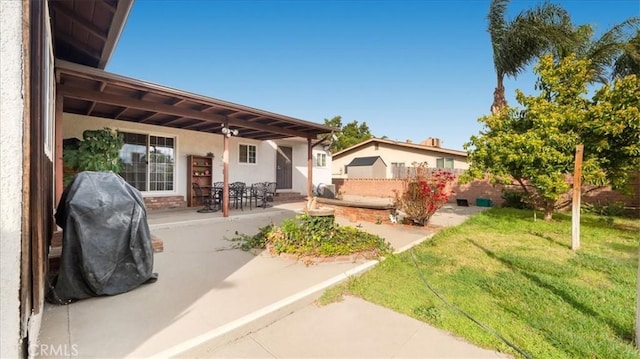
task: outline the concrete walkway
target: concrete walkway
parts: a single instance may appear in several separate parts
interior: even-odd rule
[[[373,352],[358,349],[373,338],[387,337],[387,342],[376,338],[376,343],[386,348],[377,357],[416,356],[415,350],[433,348],[417,356],[424,357],[470,356],[485,357],[496,353],[481,350],[456,339],[446,340],[435,336],[432,328],[396,313],[353,298],[320,309],[311,305],[326,288],[373,267],[378,261],[364,261],[349,263],[326,263],[309,266],[262,252],[252,253],[234,249],[232,239],[240,233],[253,234],[261,227],[292,216],[303,206],[300,202],[268,208],[234,212],[232,217],[204,216],[193,211],[182,211],[150,213],[149,220],[152,233],[164,241],[165,252],[156,254],[154,268],[159,274],[159,281],[117,296],[92,298],[65,306],[45,305],[40,340],[41,345],[66,345],[75,349],[71,353],[83,358],[164,357],[371,357]],[[345,222],[383,236],[397,249],[405,249],[431,236],[427,230],[400,226]],[[482,209],[450,207],[442,210],[432,223],[443,226],[460,223],[471,213]],[[323,333],[329,335],[315,345],[302,345],[305,334],[311,330],[307,323],[317,323],[309,340]],[[346,330],[357,337],[344,336],[344,342],[340,343],[330,335]],[[415,335],[437,338],[433,345],[420,339],[412,340]],[[401,332],[405,341],[397,341],[398,336],[387,333],[390,329]]]

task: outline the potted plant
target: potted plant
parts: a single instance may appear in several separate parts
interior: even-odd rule
[[[83,133],[83,139],[71,148],[65,148],[63,152],[63,161],[66,168],[64,181],[65,185],[79,172],[84,171],[112,171],[118,174],[122,168],[122,164],[119,157],[119,153],[124,144],[124,137],[116,131],[106,127],[98,130],[85,130]]]

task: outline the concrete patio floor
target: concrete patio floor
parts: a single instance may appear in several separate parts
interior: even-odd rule
[[[165,357],[184,356],[202,349],[212,350],[266,326],[311,303],[327,288],[375,265],[378,261],[365,261],[342,263],[325,263],[309,266],[280,257],[273,257],[265,252],[252,253],[233,248],[232,239],[240,234],[256,234],[259,228],[293,216],[303,207],[303,203],[287,203],[264,209],[234,210],[229,218],[223,218],[220,212],[205,214],[197,213],[194,209],[150,212],[147,219],[153,234],[164,241],[164,252],[155,254],[154,271],[160,275],[156,283],[144,285],[130,292],[115,296],[86,299],[66,306],[45,305],[39,340],[41,344],[54,345],[62,344],[77,349],[77,357],[88,358],[119,357]],[[356,226],[384,237],[398,250],[406,249],[432,235],[428,230],[396,225],[378,225],[370,223],[350,223],[338,218],[339,224]],[[485,208],[446,206],[431,221],[436,225],[446,226],[460,223],[470,215]]]

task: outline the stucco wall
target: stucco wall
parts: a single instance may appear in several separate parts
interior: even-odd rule
[[[20,277],[21,235],[22,192],[22,162],[23,158],[22,145],[23,106],[23,68],[22,35],[23,1],[0,1],[0,107],[2,111],[2,119],[0,123],[0,286],[0,316],[1,320],[0,341],[0,358],[14,358],[20,355],[20,306],[19,299]]]
[[[292,168],[292,187],[291,191],[300,193],[307,196],[307,144],[306,140],[302,141],[295,139],[285,139],[283,140],[277,140],[273,142],[274,150],[279,145],[292,147],[292,155],[293,159]],[[321,146],[315,146],[312,152],[312,161],[313,165],[312,182],[315,188],[319,183],[327,184],[331,184],[331,154],[323,150]],[[318,167],[314,164],[317,153],[326,153],[326,167]],[[276,154],[274,151],[273,156],[273,174],[275,178],[275,168]]]
[[[468,165],[466,161],[466,157],[423,150],[396,146],[384,143],[378,143],[377,150],[374,142],[370,143],[354,151],[349,152],[338,158],[333,158],[332,167],[332,173],[334,177],[344,177],[345,166],[349,164],[354,158],[358,157],[379,156],[383,159],[387,166],[386,173],[386,178],[392,178],[392,163],[405,163],[405,167],[411,167],[414,162],[422,162],[426,161],[429,167],[436,167],[436,160],[439,158],[454,158],[454,168],[459,169],[468,169]]]
[[[223,136],[193,131],[122,121],[65,113],[63,124],[63,138],[73,137],[82,138],[82,132],[87,129],[98,129],[106,127],[128,132],[137,132],[176,138],[176,182],[175,191],[158,192],[143,192],[143,196],[148,197],[186,195],[187,182],[187,165],[186,156],[190,154],[204,155],[208,152],[213,152],[215,156],[213,164],[213,181],[223,181]],[[276,175],[276,151],[278,144],[293,147],[293,190],[306,195],[307,159],[307,146],[306,142],[288,140],[268,141],[259,141],[231,136],[229,144],[229,162],[230,166],[229,177],[230,181],[240,181],[250,184],[256,182],[275,181]],[[248,144],[257,146],[257,164],[239,163],[239,144]],[[330,172],[331,165],[330,156],[327,156],[327,167],[323,169],[314,169],[314,183],[330,183],[331,179]]]

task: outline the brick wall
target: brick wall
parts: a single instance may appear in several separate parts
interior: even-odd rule
[[[359,178],[357,179],[333,179],[332,182],[336,187],[336,194],[344,194],[370,197],[395,198],[395,194],[394,190],[401,191],[403,190],[403,181],[396,179],[375,179]]]
[[[351,195],[372,197],[395,198],[394,190],[402,192],[403,186],[402,180],[394,179],[333,179],[333,183],[336,187],[336,193],[346,195]],[[498,184],[494,185],[487,180],[477,180],[467,184],[460,184],[456,183],[454,186],[455,195],[451,197],[450,201],[454,203],[456,199],[467,199],[471,205],[475,205],[476,198],[486,198],[491,199],[494,205],[501,205],[504,201],[501,196],[502,190],[506,187]],[[588,193],[582,197],[582,203],[596,203],[605,204],[615,202],[622,202],[629,207],[640,208],[640,175],[636,174],[630,178],[630,187],[634,195],[628,196],[624,195],[622,192],[613,190],[609,187],[605,187]],[[506,186],[512,189],[519,189],[519,186]],[[585,190],[591,187],[585,186]],[[570,196],[569,192],[566,196]]]
[[[335,215],[346,218],[351,222],[357,222],[362,221],[374,223],[390,223],[389,216],[392,210],[388,209],[377,209],[342,206],[327,204],[322,202],[321,207],[335,208]]]
[[[148,210],[165,209],[178,208],[182,208],[186,207],[186,202],[183,196],[167,196],[165,197],[148,197],[144,198],[145,205]]]

